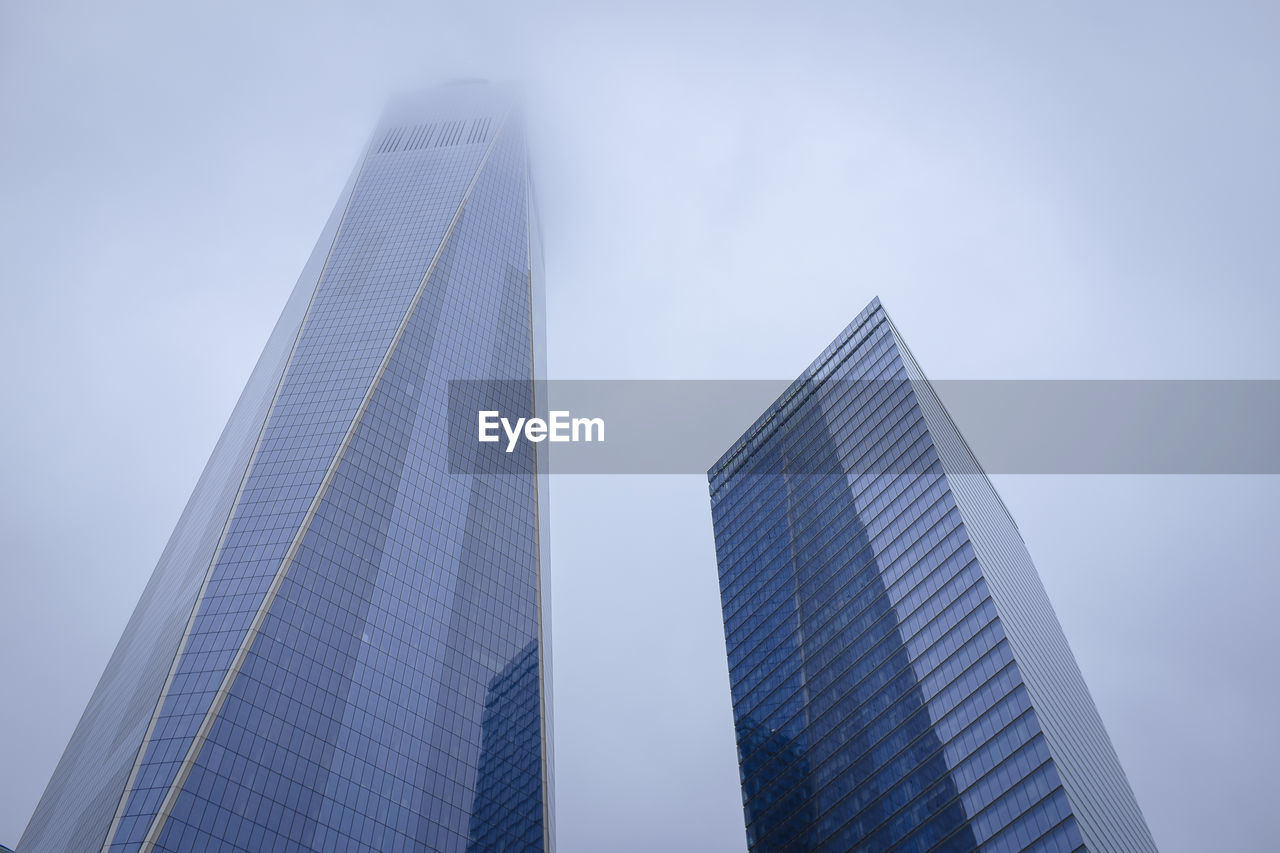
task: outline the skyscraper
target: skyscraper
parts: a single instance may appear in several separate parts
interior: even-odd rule
[[[446,457],[450,380],[497,379],[532,396],[534,376],[542,369],[541,252],[522,128],[508,90],[466,82],[392,103],[346,186],[20,842],[21,851],[336,850],[551,850],[554,839],[545,603],[546,509],[538,460],[531,451],[504,455],[501,470],[460,469]]]
[[[1015,524],[877,299],[870,304],[710,470],[709,478],[746,823],[751,850],[911,851],[1142,851],[1156,848]]]

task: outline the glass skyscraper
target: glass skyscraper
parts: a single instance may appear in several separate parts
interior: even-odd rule
[[[20,851],[342,850],[547,851],[554,847],[547,640],[545,470],[533,452],[505,453],[499,462],[460,466],[447,455],[449,381],[498,379],[529,399],[543,365],[540,245],[522,128],[510,91],[486,83],[461,83],[392,103],[345,188],[19,844]]]
[[[872,302],[709,471],[709,477],[747,833],[751,851],[1151,851],[1154,843],[1017,528],[877,299]]]

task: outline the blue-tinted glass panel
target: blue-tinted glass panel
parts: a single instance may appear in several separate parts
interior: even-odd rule
[[[709,472],[731,685],[748,838],[751,850],[1076,850],[1086,843],[1080,820],[1109,823],[1111,836],[1091,849],[1151,850],[1147,831],[1117,764],[1094,760],[1111,750],[1081,683],[1063,674],[1070,655],[1030,568],[1020,537],[988,519],[1000,507],[988,482],[956,484],[961,441],[878,302],[873,302]],[[1070,763],[1088,763],[1106,778],[1091,787],[1129,795],[1100,808],[1088,785],[1072,787],[1058,770],[1064,755]],[[1067,696],[1080,703],[1065,739],[1044,728],[1039,711]]]

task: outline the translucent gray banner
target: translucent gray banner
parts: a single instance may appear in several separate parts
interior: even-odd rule
[[[969,473],[1013,474],[1280,474],[1280,380],[1056,380],[826,381],[798,385],[786,380],[555,380],[540,382],[459,380],[449,383],[449,466],[452,473],[527,473],[533,470],[555,474],[704,474],[747,431],[758,428],[768,448],[785,456],[789,473],[828,474],[802,452],[806,436],[795,434],[792,416],[760,419],[784,393],[821,412],[829,441],[874,441],[876,434],[920,415],[913,396],[937,392],[977,459]],[[854,473],[906,471],[920,461],[873,452],[858,455]]]

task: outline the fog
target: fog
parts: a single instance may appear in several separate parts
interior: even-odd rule
[[[1,352],[5,366],[0,490],[4,641],[0,651],[0,843],[16,843],[337,195],[389,94],[470,75],[524,84],[546,252],[550,376],[562,379],[791,379],[877,294],[927,372],[938,379],[1280,379],[1275,323],[1280,314],[1280,9],[1257,3],[889,4],[671,5],[350,3],[54,3],[0,9]],[[1275,732],[1280,484],[1274,476],[1035,475],[993,478],[1020,527],[1161,850],[1254,850],[1272,847],[1280,744]],[[558,476],[551,485],[557,827],[561,852],[745,849],[705,477]]]

